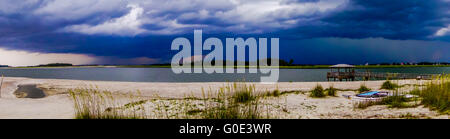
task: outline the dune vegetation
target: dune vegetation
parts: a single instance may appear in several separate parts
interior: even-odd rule
[[[428,107],[433,110],[436,110],[444,114],[450,114],[450,75],[446,75],[444,76],[438,77],[434,80],[429,82],[422,87],[411,91],[411,94],[419,95],[422,99],[420,103]]]
[[[394,83],[387,81],[383,83],[381,89],[386,89],[393,90],[393,95],[388,96],[383,98],[378,101],[364,101],[356,103],[355,106],[357,108],[361,108],[363,109],[373,105],[386,105],[391,108],[406,108],[415,107],[419,105],[424,105],[432,110],[436,110],[443,114],[450,114],[450,75],[440,75],[442,76],[435,77],[435,79],[429,81],[422,85],[416,86],[413,90],[409,91],[404,91],[399,89],[400,86]],[[404,96],[409,94],[414,96],[408,98]]]
[[[234,83],[234,84],[220,88],[215,94],[214,91],[203,91],[203,96],[200,98],[192,96],[187,96],[180,102],[173,100],[161,98],[157,96],[150,98],[139,96],[118,94],[107,91],[101,91],[97,89],[78,89],[68,91],[74,102],[75,114],[75,119],[143,119],[154,118],[177,119],[194,119],[198,118],[205,119],[252,119],[271,118],[270,114],[265,112],[269,111],[262,100],[269,93],[256,92],[254,85],[250,85],[243,83]],[[274,91],[269,94],[276,96],[280,95],[280,91]]]
[[[247,83],[233,83],[215,90],[202,90],[202,96],[187,95],[182,98],[162,98],[158,96],[145,96],[140,95],[139,91],[134,93],[127,93],[113,92],[97,89],[93,87],[89,88],[72,89],[68,91],[74,103],[75,115],[75,119],[182,119],[255,119],[276,118],[278,113],[272,113],[275,106],[269,104],[267,100],[273,99],[278,100],[278,97],[283,97],[292,93],[299,94],[303,94],[308,93],[307,96],[315,98],[324,98],[328,96],[338,96],[337,92],[342,90],[331,86],[325,89],[319,83],[311,90],[307,92],[297,91],[281,91],[277,89],[269,91],[264,91],[258,90],[254,85]],[[413,108],[422,105],[443,114],[450,114],[450,76],[447,75],[438,77],[434,80],[426,81],[424,84],[416,85],[413,90],[409,89],[401,89],[397,84],[387,81],[380,88],[391,89],[393,95],[383,98],[378,101],[367,101],[356,103],[354,108],[364,109],[370,106],[377,105],[386,105],[390,108]],[[352,90],[356,93],[371,90],[363,84],[360,89]],[[282,104],[282,111],[288,113],[287,104]],[[406,93],[415,97],[405,97]]]

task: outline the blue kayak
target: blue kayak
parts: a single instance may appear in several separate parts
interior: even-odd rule
[[[359,96],[372,96],[380,92],[378,91],[372,91],[364,93],[363,93],[356,95]]]

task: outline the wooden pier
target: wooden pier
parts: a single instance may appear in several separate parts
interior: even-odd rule
[[[330,67],[331,71],[327,73],[327,80],[330,81],[330,79],[334,81],[338,80],[341,81],[346,80],[344,81],[349,81],[349,80],[353,81],[356,79],[366,80],[377,79],[432,79],[433,76],[438,76],[435,74],[430,74],[410,73],[385,73],[365,71],[366,72],[355,72],[354,68],[356,68],[354,66],[345,64],[339,64]]]
[[[354,81],[356,77],[356,73],[354,69],[355,67],[355,66],[344,64],[340,64],[336,65],[330,66],[331,72],[328,72],[327,75],[327,79],[329,82],[331,78],[332,79],[335,81],[337,80],[341,81],[344,80],[348,81],[349,80]]]

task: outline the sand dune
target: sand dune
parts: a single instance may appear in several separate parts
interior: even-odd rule
[[[182,98],[187,95],[202,96],[202,90],[216,90],[219,88],[230,84],[231,83],[219,82],[197,83],[167,83],[135,82],[92,81],[53,79],[34,79],[28,78],[6,77],[3,85],[1,89],[0,108],[0,118],[74,118],[74,112],[73,103],[66,91],[69,89],[82,88],[97,88],[101,90],[107,90],[116,93],[135,93],[139,90],[142,96],[152,97],[157,95],[163,98]],[[353,95],[354,91],[339,91],[338,97],[331,97],[319,99],[311,98],[304,94],[290,94],[284,95],[279,98],[273,98],[267,101],[270,103],[279,104],[280,100],[288,107],[289,111],[287,114],[279,111],[273,111],[278,118],[395,118],[400,115],[409,113],[415,115],[425,118],[449,118],[449,115],[440,115],[421,106],[414,108],[397,109],[384,106],[373,106],[363,110],[356,110],[353,108],[352,101],[341,96],[344,94]],[[321,84],[325,88],[332,85],[336,88],[343,89],[357,89],[362,83],[373,89],[378,89],[384,81],[357,81],[353,82],[285,82],[273,84],[253,83],[258,91],[269,91],[277,88],[281,91],[308,91],[318,84]],[[34,99],[30,98],[18,98],[13,94],[18,85],[35,84],[47,94],[47,97]],[[398,80],[398,84],[421,84],[425,81],[409,80]]]

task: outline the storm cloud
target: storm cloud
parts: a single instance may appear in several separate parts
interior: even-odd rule
[[[61,53],[80,54],[104,58],[100,61],[104,64],[126,63],[126,59],[143,62],[155,63],[168,61],[173,53],[169,48],[172,40],[177,37],[192,37],[193,29],[202,29],[206,36],[223,37],[280,37],[281,58],[294,58],[296,62],[303,63],[347,63],[403,61],[407,62],[418,61],[450,61],[449,57],[444,54],[436,57],[436,52],[448,51],[450,39],[450,0],[379,0],[375,1],[357,0],[173,0],[63,0],[0,0],[0,47],[5,50],[15,50],[44,53]],[[319,51],[326,57],[313,57],[306,50],[316,52],[325,48],[329,49],[340,48],[335,51],[375,54],[384,50],[393,52],[376,59],[370,58],[358,60],[344,58],[339,60],[331,59],[325,55],[333,55],[332,52]],[[403,52],[398,48],[406,45],[413,45]],[[376,52],[372,49],[374,42],[378,43]],[[357,46],[350,44],[348,40],[358,42]],[[407,56],[423,52],[420,56],[414,57]],[[345,45],[353,45],[352,49],[346,49]]]

